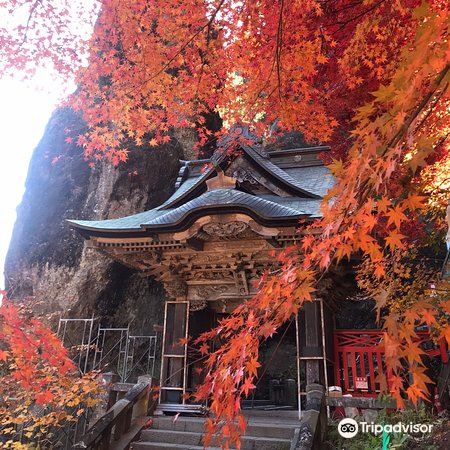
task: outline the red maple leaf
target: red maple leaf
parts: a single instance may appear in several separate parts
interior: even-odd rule
[[[241,387],[241,392],[244,393],[245,396],[248,396],[249,391],[257,387],[252,383],[253,378],[251,377],[247,377],[249,378],[246,378],[244,383]]]

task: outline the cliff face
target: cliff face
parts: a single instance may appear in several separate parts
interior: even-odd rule
[[[189,159],[192,153],[192,138],[180,132],[169,144],[150,150],[131,150],[129,162],[116,168],[105,161],[92,170],[83,158],[82,150],[73,143],[66,143],[67,130],[76,135],[83,131],[83,122],[70,109],[62,109],[55,112],[48,124],[43,137],[34,151],[29,168],[24,197],[18,208],[18,215],[5,265],[5,277],[10,298],[32,298],[39,313],[70,317],[89,317],[93,314],[101,317],[110,325],[125,325],[131,322],[134,332],[151,332],[153,323],[161,323],[163,290],[160,284],[114,262],[107,257],[85,248],[83,239],[67,226],[65,218],[98,219],[115,218],[152,208],[163,202],[172,192],[179,167],[179,159]]]

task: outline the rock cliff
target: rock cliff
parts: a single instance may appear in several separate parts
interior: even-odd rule
[[[70,218],[99,219],[119,217],[152,208],[163,202],[172,192],[179,167],[179,159],[189,159],[192,155],[192,135],[180,133],[166,145],[150,149],[131,149],[128,163],[116,168],[106,161],[91,169],[84,159],[82,150],[73,142],[66,142],[68,134],[76,135],[83,132],[83,121],[71,109],[60,109],[55,112],[48,123],[43,137],[33,153],[29,168],[25,193],[20,205],[5,266],[7,288],[11,298],[32,298],[38,313],[69,317],[90,317],[94,314],[110,325],[118,326],[132,323],[133,330],[138,333],[152,331],[154,323],[161,323],[163,290],[160,284],[114,262],[107,257],[86,249],[82,238],[69,228],[64,220]]]

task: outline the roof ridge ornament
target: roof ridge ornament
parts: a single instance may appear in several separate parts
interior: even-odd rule
[[[219,168],[217,168],[217,175],[214,177],[206,181],[207,186],[207,190],[209,191],[217,189],[234,189],[236,186],[236,178],[228,176]]]

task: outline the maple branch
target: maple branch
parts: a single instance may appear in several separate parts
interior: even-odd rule
[[[221,0],[219,4],[214,11],[211,17],[206,24],[199,28],[180,48],[163,66],[162,68],[151,77],[141,82],[140,86],[141,86],[153,80],[167,69],[168,69],[173,62],[194,40],[199,34],[207,28],[211,26],[215,19],[218,13],[225,2],[225,0]]]
[[[349,9],[353,9],[357,6],[361,6],[364,2],[360,0],[353,3],[350,3],[346,5],[339,8],[334,9],[333,11],[335,14],[341,12],[345,11]],[[328,1],[323,2],[328,6]],[[336,3],[335,1],[334,3]]]
[[[278,350],[279,350],[280,345],[282,344],[287,332],[292,324],[293,320],[293,318],[291,318],[287,326],[277,344],[269,359],[265,365],[265,368],[263,372],[257,377],[258,381],[256,382],[256,386],[258,385],[267,371],[271,362],[276,355]]]
[[[387,144],[379,156],[383,157],[390,148],[394,147],[402,140],[412,124],[423,111],[426,107],[431,99],[435,96],[436,92],[440,89],[440,85],[450,70],[450,64],[447,64],[436,77],[434,83],[434,87],[426,94],[413,112]],[[361,201],[369,196],[370,192],[370,188],[368,188],[369,179],[366,179],[363,186],[361,186],[361,194],[359,197]],[[447,89],[449,84],[448,81],[442,91],[445,92]]]
[[[449,181],[450,183],[450,176],[443,179],[443,180],[439,182],[439,184],[432,189],[426,192],[430,193],[429,194],[439,193],[443,192],[441,193],[447,192],[447,189],[443,188],[441,190],[441,186],[447,184]]]
[[[19,48],[23,46],[27,40],[28,33],[30,25],[31,20],[34,13],[38,6],[42,4],[42,0],[36,0],[32,6],[31,6],[25,29],[24,36],[22,41],[19,46]]]
[[[282,95],[281,86],[282,82],[281,77],[281,56],[283,41],[283,20],[284,0],[280,0],[280,8],[279,15],[277,32],[276,39],[276,59],[277,71],[278,93],[280,101],[282,100]]]
[[[281,60],[282,38],[282,33],[283,29],[282,22],[282,18],[284,6],[284,0],[281,0],[279,16],[278,24],[277,28],[276,43],[275,54],[273,58],[271,68],[265,82],[259,90],[256,95],[254,100],[248,108],[243,117],[246,117],[251,111],[257,102],[259,98],[269,84],[274,70],[276,65],[277,69],[277,76],[278,82],[276,87],[268,94],[267,98],[270,98],[278,88],[279,97],[281,101],[282,96],[281,89]],[[250,120],[252,122],[257,114],[257,112],[255,112]]]
[[[378,8],[381,4],[385,2],[387,0],[380,0],[379,2],[373,5],[369,8],[366,10],[347,20],[342,22],[340,21],[336,22],[336,24],[341,25],[339,28],[332,33],[333,35],[341,31],[345,26],[354,21],[360,18]]]
[[[419,124],[416,125],[415,129],[416,131],[420,129],[429,117],[433,112],[435,108],[439,101],[446,92],[448,87],[449,83],[446,83],[445,87],[441,90],[434,100],[433,104],[431,105]]]
[[[206,64],[206,57],[208,53],[210,43],[211,35],[212,21],[211,21],[207,24],[206,45],[205,53],[203,54],[202,55],[200,48],[199,50],[202,63],[201,66],[200,73],[198,79],[195,97],[198,101],[198,97],[201,81],[204,73],[204,69]],[[219,13],[217,9],[215,14]],[[221,6],[220,4],[218,8],[222,7]]]
[[[257,93],[251,105],[247,107],[247,111],[245,113],[243,117],[246,117],[251,111],[255,105],[261,95],[269,84],[276,64],[277,68],[277,72],[278,84],[267,96],[269,99],[278,88],[278,94],[281,100],[281,57],[282,37],[283,27],[282,23],[283,17],[284,0],[281,0],[280,11],[278,21],[275,52],[270,69],[269,74],[266,80]],[[252,123],[257,113],[256,111],[250,120]]]
[[[435,80],[433,89],[429,91],[418,105],[415,110],[405,122],[387,145],[383,152],[382,151],[381,156],[384,156],[387,150],[392,147],[398,144],[410,127],[415,120],[425,108],[429,102],[438,90],[440,84],[450,70],[450,64],[447,64],[438,75]],[[445,92],[448,86],[448,81],[443,90]]]

